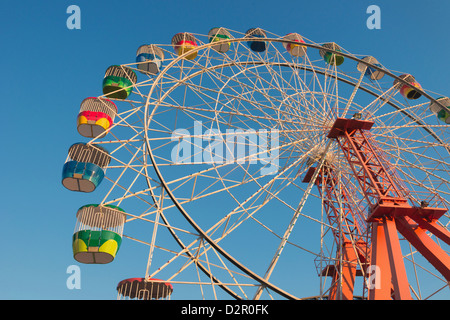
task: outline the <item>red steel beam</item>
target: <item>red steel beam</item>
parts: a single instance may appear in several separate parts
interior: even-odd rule
[[[422,228],[408,217],[400,217],[395,218],[398,231],[414,246],[417,251],[418,251],[444,276],[447,281],[450,281],[450,258],[448,255],[431,237],[426,234],[427,230]]]
[[[391,285],[391,270],[389,260],[389,255],[387,247],[387,240],[385,234],[385,224],[381,221],[374,221],[372,224],[371,251],[371,257],[370,262],[372,266],[376,266],[377,267],[373,270],[374,274],[369,274],[369,289],[368,300],[390,300],[392,288]]]
[[[348,162],[370,208],[367,221],[372,223],[371,258],[370,264],[378,266],[380,274],[376,275],[379,286],[372,286],[369,291],[369,299],[411,299],[404,263],[397,232],[401,233],[447,280],[450,281],[450,256],[436,244],[425,232],[429,231],[448,244],[450,243],[450,234],[448,230],[437,224],[437,220],[446,212],[447,208],[418,207],[408,204],[407,196],[409,192],[397,180],[396,172],[385,158],[382,150],[375,145],[366,131],[371,129],[373,122],[361,120],[339,118],[335,122],[328,135],[329,138],[336,139]]]
[[[385,225],[385,235],[386,239],[390,265],[391,269],[392,282],[394,291],[394,299],[399,300],[410,300],[412,299],[409,288],[409,283],[407,279],[406,271],[405,267],[398,237],[397,228],[395,220],[383,218],[383,222]]]
[[[331,167],[324,165],[321,170],[315,183],[321,195],[322,191],[322,181],[325,185],[325,195],[324,206],[329,222],[333,227],[332,232],[334,236],[337,247],[338,254],[342,255],[340,261],[336,262],[332,268],[326,267],[327,272],[331,270],[332,272],[325,274],[333,277],[332,283],[329,292],[328,300],[352,300],[356,275],[362,275],[361,271],[357,271],[358,261],[365,265],[368,260],[366,256],[367,252],[367,244],[358,222],[357,214],[362,215],[362,212],[351,203],[346,185],[343,181],[339,187],[337,180]],[[310,168],[302,182],[310,182],[316,168]],[[341,208],[335,206],[334,204],[340,202],[342,206]]]

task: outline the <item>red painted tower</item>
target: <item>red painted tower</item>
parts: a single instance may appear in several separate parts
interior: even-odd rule
[[[356,266],[372,266],[370,270],[375,273],[366,274],[371,276],[372,283],[369,287],[368,299],[411,299],[411,295],[398,234],[399,233],[439,271],[446,280],[450,282],[450,256],[427,234],[430,233],[450,245],[450,233],[436,221],[448,210],[438,202],[422,201],[418,203],[401,183],[394,168],[387,159],[385,154],[376,144],[369,133],[374,122],[363,120],[337,118],[327,137],[336,140],[347,162],[367,204],[368,212],[362,213],[359,207],[351,204],[345,182],[341,181],[340,188],[336,186],[337,180],[331,167],[324,165],[316,182],[320,190],[324,189],[326,194],[324,202],[330,224],[341,227],[333,229],[341,232],[334,235],[345,264],[341,266],[335,265],[334,268],[341,268],[341,280],[339,285],[335,274],[329,295],[329,299],[351,299],[356,272]],[[363,228],[360,220],[365,220],[368,228],[371,228],[370,241],[354,236],[363,233],[354,231]],[[310,169],[304,180],[306,182],[310,180],[314,169]],[[342,214],[341,222],[336,221],[341,209]],[[323,180],[325,188],[322,188]]]

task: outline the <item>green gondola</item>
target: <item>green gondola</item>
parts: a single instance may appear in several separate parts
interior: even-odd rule
[[[125,66],[113,65],[108,68],[105,73],[105,76],[103,80],[103,92],[108,98],[119,99],[123,100],[127,98],[130,94],[132,90],[132,86],[137,82],[137,76],[133,70]]]
[[[90,264],[104,264],[112,262],[114,260],[122,242],[123,229],[125,221],[125,215],[124,210],[119,207],[111,205],[104,205],[90,204],[80,208],[77,213],[77,222],[72,239],[73,255],[75,260],[81,263]]]

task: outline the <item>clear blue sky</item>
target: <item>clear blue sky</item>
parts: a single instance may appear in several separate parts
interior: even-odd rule
[[[448,21],[449,1],[325,0],[320,1],[286,0],[246,0],[216,1],[200,0],[178,1],[171,0],[159,1],[78,0],[38,1],[24,0],[19,1],[4,1],[0,12],[1,60],[1,83],[0,87],[2,122],[0,128],[2,143],[0,166],[3,170],[0,181],[1,206],[0,219],[2,248],[0,252],[0,299],[116,299],[115,287],[119,279],[134,277],[128,271],[113,265],[101,268],[82,268],[82,290],[68,290],[66,286],[66,267],[76,263],[72,257],[71,241],[76,211],[83,204],[95,202],[95,195],[73,194],[61,186],[61,172],[70,144],[81,140],[76,130],[75,119],[81,100],[88,96],[100,95],[101,80],[108,65],[134,62],[136,49],[143,43],[169,43],[175,33],[186,31],[206,34],[213,26],[221,26],[244,32],[251,27],[258,26],[280,35],[297,32],[316,42],[335,41],[353,53],[374,55],[388,68],[413,74],[425,88],[450,96],[449,80],[450,66],[447,56],[450,51]],[[381,30],[370,30],[366,27],[367,7],[373,3],[381,7]],[[76,3],[81,9],[81,30],[66,29],[67,7]]]

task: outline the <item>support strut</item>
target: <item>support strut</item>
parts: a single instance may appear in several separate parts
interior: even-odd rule
[[[327,137],[336,140],[349,164],[353,174],[362,191],[369,208],[367,222],[371,224],[372,229],[371,246],[371,264],[377,268],[375,285],[369,286],[369,299],[411,299],[411,296],[397,231],[408,241],[444,276],[446,280],[450,282],[450,257],[427,233],[431,233],[445,242],[450,244],[450,232],[438,224],[437,220],[446,212],[447,208],[436,206],[416,206],[409,195],[409,191],[401,184],[395,169],[387,159],[383,151],[375,144],[369,132],[374,123],[366,120],[349,119],[337,118]]]

